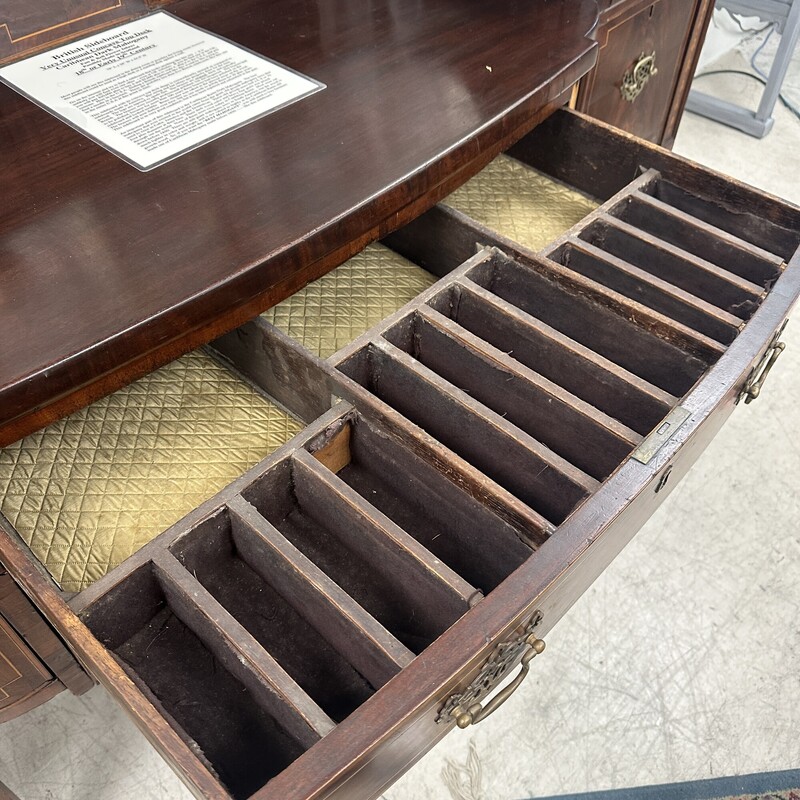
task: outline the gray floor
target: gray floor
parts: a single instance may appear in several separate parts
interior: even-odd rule
[[[800,765],[800,494],[797,490],[800,460],[800,319],[786,330],[788,347],[757,403],[737,408],[730,422],[648,525],[552,633],[527,682],[502,710],[472,731],[455,731],[386,794],[387,800],[502,800],[792,768]],[[0,778],[24,800],[182,800],[190,796],[101,688],[79,698],[63,695],[19,720],[0,727]],[[800,122],[779,107],[774,131],[760,141],[688,114],[682,123],[675,151],[800,204]],[[704,90],[721,92],[758,89],[729,76],[705,79]],[[735,52],[724,59],[742,60]]]

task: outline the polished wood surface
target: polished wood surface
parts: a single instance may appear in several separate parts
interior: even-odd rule
[[[713,8],[710,0],[620,0],[602,7],[597,33],[599,47],[597,64],[581,82],[576,103],[577,109],[655,143],[671,146],[675,137],[699,54]],[[620,91],[624,74],[631,69],[641,55],[655,53],[655,62],[658,72],[652,76],[639,96],[632,102],[625,100]]]
[[[27,0],[4,0],[0,10],[0,64],[23,58],[71,39],[78,35],[87,35],[143,14],[159,5],[165,5],[171,0],[38,0],[34,3]]]
[[[384,0],[367,4],[350,0],[336,2],[184,0],[169,7],[173,13],[326,83],[328,89],[227,135],[149,173],[141,173],[5,87],[0,87],[0,155],[5,166],[0,221],[0,340],[6,343],[0,363],[0,447],[243,322],[344,260],[356,250],[425,210],[529,129],[593,63],[595,46],[587,37],[597,20],[594,2],[504,0],[494,3]]]

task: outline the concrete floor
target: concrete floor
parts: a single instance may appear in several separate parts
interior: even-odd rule
[[[800,765],[800,502],[800,415],[795,400],[800,394],[800,321],[786,329],[787,349],[757,403],[738,407],[729,423],[649,523],[550,635],[546,653],[537,661],[527,682],[500,712],[471,731],[456,731],[385,794],[388,800],[502,800],[792,768]],[[19,720],[0,727],[0,778],[23,800],[184,800],[190,796],[106,693],[98,687],[80,699],[65,694]],[[675,151],[800,204],[800,122],[779,106],[773,133],[760,141],[691,115],[684,117]],[[705,91],[740,91],[737,77],[704,78]]]

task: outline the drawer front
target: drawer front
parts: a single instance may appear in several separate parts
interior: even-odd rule
[[[622,548],[680,479],[742,397],[751,399],[779,349],[776,336],[800,290],[799,210],[576,113],[560,112],[514,147],[500,196],[534,168],[596,197],[595,209],[544,247],[533,249],[451,206],[441,205],[384,241],[386,245],[443,278],[325,362],[302,353],[262,318],[248,323],[237,336],[236,367],[252,377],[264,373],[252,363],[289,349],[326,385],[326,394],[342,400],[291,441],[81,594],[71,604],[78,614],[62,632],[199,796],[267,800],[375,797],[440,737],[485,715],[491,689],[524,658],[527,664],[543,637]]]
[[[41,700],[48,699],[53,693],[50,689],[54,683],[56,692],[61,688],[50,673],[5,619],[0,616],[0,722],[13,718],[34,705],[38,704],[36,695],[41,693]]]
[[[597,65],[581,82],[577,107],[585,113],[654,142],[661,142],[698,4],[697,0],[658,0],[653,4],[627,3],[623,9],[615,8],[601,24],[598,33],[599,52]],[[654,61],[641,63],[639,76],[634,75],[640,58],[652,56]],[[626,98],[621,91],[627,80],[630,84]],[[649,74],[652,67],[658,72]]]

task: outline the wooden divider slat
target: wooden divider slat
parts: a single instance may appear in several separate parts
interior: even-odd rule
[[[782,258],[737,236],[666,203],[646,192],[637,190],[631,193],[624,203],[619,204],[611,213],[643,230],[706,259],[752,283],[755,289],[763,289],[766,282],[775,279],[780,273],[784,262]]]
[[[772,216],[787,215],[788,203],[781,208],[773,201],[770,209],[756,210],[751,198],[767,205],[772,200],[764,196],[753,198],[754,190],[742,184],[736,186],[742,196],[730,204],[708,199],[707,191],[694,191],[691,186],[679,185],[671,179],[660,181],[656,189],[656,197],[666,203],[701,220],[724,230],[756,246],[787,260],[798,245],[800,238],[796,225],[788,228],[774,222]],[[731,179],[724,179],[729,182],[728,191],[733,188]],[[797,213],[795,209],[788,213]]]
[[[395,408],[445,444],[453,449],[525,502],[556,522],[563,521],[576,505],[599,486],[595,480],[495,413],[428,369],[388,341],[382,341],[374,345],[376,384],[373,389],[377,396]]]
[[[582,238],[662,278],[668,278],[670,282],[744,319],[748,319],[764,292],[763,288],[688,251],[609,214],[603,214],[581,234]]]
[[[330,641],[348,641],[350,645],[346,655],[355,668],[375,687],[381,686],[413,660],[414,655],[292,544],[249,503],[239,496],[228,501],[228,509],[231,516],[232,534],[237,548],[251,568],[259,572],[285,597],[302,606],[306,614],[314,615],[321,626],[330,633]]]
[[[183,623],[194,632],[227,670],[244,685],[264,708],[292,735],[306,748],[311,747],[316,741],[334,728],[335,724],[237,620],[232,617],[199,582],[194,579],[177,560],[169,556],[159,556],[153,563],[154,570],[170,607]]]
[[[426,366],[492,409],[594,478],[601,480],[611,473],[642,439],[640,435],[514,359],[430,307],[424,306],[418,310],[415,320],[415,357]]]
[[[613,362],[469,280],[463,278],[458,288],[459,295],[453,315],[455,321],[530,368],[641,434],[647,434],[678,402],[678,398]]]
[[[633,373],[673,394],[682,394],[689,390],[710,364],[714,363],[725,351],[725,346],[654,310],[568,268],[551,260],[517,261],[498,254],[493,270],[474,271],[469,275],[492,292]]]
[[[415,585],[417,592],[430,595],[430,601],[441,608],[449,606],[457,617],[466,611],[477,593],[476,589],[433,555],[422,545],[325,467],[313,456],[301,449],[292,455],[295,493],[301,501],[315,506],[321,516],[327,516],[329,512],[342,522],[341,529],[358,544],[360,552],[365,554],[370,550],[376,560],[391,560],[397,562],[397,569],[407,576],[407,580]]]
[[[625,294],[721,343],[728,344],[733,341],[743,323],[741,319],[658,276],[652,274],[586,241],[571,237],[559,255],[569,267],[615,290]]]
[[[555,530],[556,525],[539,511],[531,507],[481,470],[430,434],[402,413],[377,397],[353,374],[350,361],[361,358],[359,353],[349,359],[339,363],[344,379],[340,379],[339,392],[342,397],[352,402],[369,421],[381,426],[383,432],[412,453],[433,466],[441,475],[454,482],[464,491],[513,528],[521,540],[534,549],[543,544]]]

